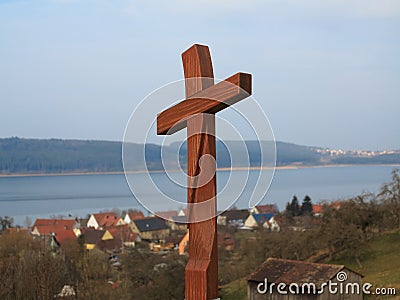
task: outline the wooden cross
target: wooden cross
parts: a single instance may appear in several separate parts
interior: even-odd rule
[[[238,73],[219,83],[214,85],[213,67],[209,50],[207,46],[195,44],[183,53],[182,57],[185,79],[186,99],[157,115],[157,134],[161,135],[172,134],[187,126],[187,140],[188,164],[187,168],[188,180],[188,192],[187,196],[189,216],[189,260],[185,270],[186,279],[185,300],[205,300],[218,298],[218,267],[217,244],[216,199],[216,160],[215,113],[251,95],[251,74]]]

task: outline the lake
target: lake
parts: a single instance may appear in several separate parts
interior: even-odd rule
[[[0,177],[0,216],[13,216],[15,224],[24,225],[26,216],[28,216],[33,220],[39,217],[45,217],[65,215],[84,217],[86,214],[114,208],[124,209],[131,208],[145,210],[132,194],[125,179],[125,175],[117,174],[108,175],[101,174],[97,175],[39,176]],[[292,199],[293,195],[297,195],[301,203],[305,195],[309,195],[314,203],[321,201],[330,201],[354,196],[364,192],[378,192],[382,183],[390,181],[391,172],[394,166],[336,166],[334,167],[321,167],[277,170],[269,190],[261,203],[276,203],[281,210],[285,209],[285,204]],[[146,174],[134,174],[134,181],[143,188],[134,194],[141,199],[151,199],[155,210],[161,210],[177,209],[183,205],[163,199],[155,188],[146,184]],[[186,202],[186,192],[184,188],[176,188],[172,185],[164,184],[165,179],[161,172],[150,175],[170,197]],[[252,187],[246,186],[245,191],[234,206],[240,208],[248,208],[248,200]],[[229,179],[229,172],[223,171],[218,171],[218,187],[220,191]],[[236,199],[237,195],[235,189],[225,189],[224,194],[217,200]],[[238,182],[246,179],[244,171],[234,171],[236,175],[234,179]],[[240,172],[244,173],[242,180]],[[258,184],[269,184],[262,182]],[[257,171],[250,171],[251,174]]]

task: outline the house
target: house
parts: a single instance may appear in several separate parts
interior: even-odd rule
[[[65,225],[69,222],[58,222],[58,220],[52,219],[47,219],[47,222],[36,222],[32,229],[31,235],[35,236],[39,236],[43,238],[51,237],[51,241],[59,246],[63,246],[64,243],[68,240],[75,240],[82,234],[79,228],[72,229],[75,226],[71,226]],[[42,224],[50,224],[46,225],[39,226]]]
[[[127,225],[121,225],[119,226],[113,226],[99,230],[93,228],[89,228],[85,229],[82,236],[85,246],[87,250],[91,250],[95,248],[110,253],[110,254],[117,250],[123,249],[125,247],[130,248],[134,247],[136,242],[140,242],[141,240],[137,233],[132,232],[130,227]]]
[[[174,217],[178,216],[178,212],[173,210],[169,211],[165,211],[155,212],[153,216],[153,217],[157,217],[161,218],[165,220],[171,220],[172,217]]]
[[[71,229],[78,228],[79,228],[79,223],[74,219],[36,219],[33,225],[32,224],[32,229],[35,227],[44,226],[61,225]]]
[[[362,300],[362,275],[349,269],[342,265],[335,265],[321,264],[299,261],[272,258],[268,258],[258,269],[247,278],[247,292],[249,300],[285,300],[289,299],[298,300],[303,300],[307,299],[320,300],[350,299],[358,300]],[[329,293],[329,285],[337,286],[337,293]],[[344,293],[340,293],[339,287],[342,283]]]
[[[106,227],[117,226],[125,225],[125,223],[121,217],[115,216],[105,216],[104,218],[100,220],[99,225],[100,228]]]
[[[178,213],[178,216],[187,216],[188,214],[188,209],[180,209]]]
[[[77,237],[73,231],[74,230],[70,230],[66,229],[68,230],[59,230],[55,231],[52,233],[55,239],[59,245],[63,246],[66,241],[71,240],[77,240]]]
[[[157,242],[153,242],[149,244],[150,250],[151,250],[155,252],[167,251],[178,250],[179,248],[179,244],[182,239],[182,235],[169,235],[171,236],[167,236],[163,239]]]
[[[267,230],[279,232],[280,230],[280,226],[277,221],[275,216],[272,216],[269,220],[264,222],[263,227],[265,229],[269,229]]]
[[[87,223],[87,228],[91,227],[95,229],[112,226],[117,226],[125,224],[124,220],[121,218],[115,215],[115,213],[111,212],[104,212],[106,213],[102,213],[92,214],[89,219]]]
[[[100,249],[103,249],[103,244],[102,246],[103,241],[111,240],[114,238],[108,230],[97,230],[93,228],[87,228],[83,231],[82,235],[82,239],[83,237],[84,244],[87,250],[91,250],[95,248],[96,247]]]
[[[58,225],[38,226],[34,226],[32,229],[32,235],[41,236],[49,235],[54,233],[54,234],[58,233],[62,231],[69,231],[73,233],[75,238],[79,237],[81,234],[81,230],[78,228],[73,229],[70,227],[58,224]]]
[[[98,229],[100,226],[100,224],[99,224],[102,219],[107,216],[115,216],[115,214],[111,212],[101,213],[92,214],[89,218],[86,227],[91,228]]]
[[[38,236],[43,236],[62,231],[71,231],[74,233],[75,237],[79,237],[81,234],[81,232],[79,224],[76,220],[72,219],[36,219],[34,225],[33,223],[31,234]]]
[[[105,229],[112,235],[115,242],[113,246],[114,248],[112,249],[121,249],[122,247],[126,247],[131,248],[135,247],[135,243],[141,241],[140,236],[136,233],[132,231],[131,226],[130,228],[128,224],[124,224],[126,225],[114,226],[106,228]]]
[[[160,218],[152,217],[148,217],[146,218],[132,221],[129,225],[131,226],[132,230],[140,235],[141,239],[152,240],[158,240],[163,238],[169,235],[170,231],[169,227],[166,224],[165,220]]]
[[[167,225],[174,231],[186,231],[187,229],[187,217],[185,216],[174,216],[169,220],[167,221]]]
[[[278,212],[278,208],[276,204],[267,204],[265,205],[259,205],[254,207],[250,209],[250,214],[265,214],[272,213],[276,214]]]
[[[325,203],[313,204],[313,214],[315,217],[319,217],[322,216],[323,212],[326,208],[339,209],[341,205],[340,201],[333,201],[335,202]]]
[[[220,225],[224,226],[228,225],[233,226],[243,226],[245,221],[249,216],[249,211],[246,209],[239,210],[237,209],[231,209],[220,214],[217,218],[217,224]]]
[[[186,233],[186,231],[183,235],[182,233],[170,235],[164,238],[163,242],[166,244],[172,244],[174,245],[174,249],[177,250],[179,249],[179,244],[183,237]]]
[[[322,215],[323,207],[323,205],[321,204],[313,204],[312,211],[314,216],[318,217]]]
[[[125,224],[129,224],[134,220],[139,219],[143,219],[144,217],[144,216],[143,212],[135,210],[131,210],[133,211],[128,211],[125,216],[124,219]]]
[[[149,247],[151,251],[157,252],[172,251],[175,247],[174,243],[161,241],[157,243],[153,243],[153,242],[149,244]]]
[[[217,242],[218,248],[223,248],[228,251],[230,251],[234,250],[234,246],[235,242],[231,234],[229,233],[218,233],[217,236]],[[187,246],[188,246],[189,242],[189,229],[178,244],[179,254],[182,255],[184,254]]]
[[[263,226],[265,222],[270,221],[270,219],[275,215],[272,213],[268,213],[266,214],[250,214],[248,218],[246,220],[244,224],[245,227],[250,228],[254,228],[261,227]]]

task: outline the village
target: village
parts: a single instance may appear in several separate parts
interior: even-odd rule
[[[0,271],[4,276],[0,284],[0,297],[7,299],[111,299],[117,297],[131,299],[182,299],[185,287],[185,267],[188,261],[190,235],[187,224],[188,212],[184,209],[157,212],[153,214],[131,209],[124,211],[114,209],[110,211],[88,214],[86,218],[64,217],[37,219],[28,227],[12,227],[12,218],[0,217]],[[289,282],[300,284],[307,278],[315,282],[317,290],[344,272],[351,282],[358,285],[372,277],[380,284],[386,283],[387,290],[393,294],[397,291],[388,282],[396,287],[396,271],[382,277],[374,277],[374,268],[364,266],[371,258],[378,259],[378,268],[385,268],[385,263],[381,263],[377,255],[368,254],[369,249],[382,245],[394,259],[398,256],[398,226],[400,219],[396,189],[399,179],[397,171],[393,171],[393,180],[385,185],[387,190],[381,195],[363,194],[344,200],[312,204],[311,198],[306,195],[301,203],[295,195],[287,204],[284,211],[279,211],[275,204],[262,204],[249,209],[232,208],[216,216],[217,227],[218,265],[218,283],[221,299],[285,299],[282,295],[266,292],[270,287],[264,280],[274,283]],[[353,293],[349,299],[362,299],[362,293]],[[318,299],[329,299],[325,289]],[[316,290],[305,292],[315,296]]]
[[[3,234],[11,233],[15,231],[28,233],[33,239],[41,239],[51,246],[52,251],[62,251],[63,246],[70,240],[80,240],[87,251],[97,249],[111,255],[129,250],[140,244],[142,249],[154,252],[169,251],[176,251],[181,255],[187,254],[187,247],[189,239],[189,233],[187,223],[187,209],[156,212],[146,217],[142,211],[129,209],[121,215],[113,211],[94,213],[85,218],[64,217],[60,218],[36,219],[30,228],[19,227],[6,229]],[[223,227],[227,227],[242,231],[266,230],[280,232],[280,227],[279,223],[284,220],[275,204],[258,205],[251,209],[233,209],[223,212],[217,216],[217,223],[222,232],[218,236],[218,246],[233,249],[234,241],[230,233],[224,233]],[[322,205],[314,205],[315,214],[320,215]]]
[[[214,242],[217,259],[217,291],[220,299],[232,300],[285,299],[289,291],[293,299],[350,299],[359,300],[370,293],[379,293],[395,297],[398,288],[400,212],[400,170],[393,169],[390,181],[383,184],[379,193],[364,193],[345,199],[313,203],[311,197],[307,195],[301,200],[295,195],[286,204],[285,209],[280,211],[275,203],[263,204],[247,209],[234,207],[218,213],[212,220],[216,233]],[[93,212],[82,218],[73,216],[40,218],[25,227],[13,226],[13,218],[0,216],[0,299],[183,299],[187,285],[185,278],[196,236],[188,225],[190,214],[186,209],[152,212],[130,209],[123,211],[116,208],[107,211]],[[339,294],[334,288],[339,285],[342,289]]]
[[[141,211],[131,209],[120,214],[115,211],[102,212],[90,214],[87,218],[58,218],[36,219],[31,227],[27,228],[17,227],[10,227],[4,230],[0,238],[17,234],[26,234],[43,245],[43,251],[49,253],[53,256],[62,257],[70,251],[71,242],[78,242],[86,252],[104,252],[104,258],[108,257],[108,263],[111,269],[118,273],[124,266],[119,258],[123,255],[135,251],[166,257],[169,253],[175,253],[186,258],[188,254],[188,248],[190,236],[186,220],[188,212],[184,209],[158,212],[147,216]],[[310,205],[308,213],[304,212],[304,217],[298,216],[297,221],[289,220],[292,216],[288,215],[290,204],[295,205],[298,198],[294,197],[284,213],[280,212],[275,204],[258,205],[250,209],[240,209],[234,208],[221,213],[217,217],[218,231],[217,244],[222,259],[226,259],[230,254],[234,253],[235,247],[241,247],[244,243],[252,246],[256,240],[254,233],[262,232],[280,234],[281,230],[287,235],[287,230],[295,232],[303,232],[319,225],[319,220],[322,216],[323,210],[331,208],[340,209],[340,202]],[[274,260],[272,263],[269,258],[249,279],[248,287],[250,296],[257,288],[257,284],[261,283],[263,279],[257,280],[269,272],[266,264],[274,263],[293,264],[301,269],[304,262]],[[75,287],[66,283],[56,296],[62,298],[76,296]],[[158,263],[151,267],[156,269],[165,267],[166,263]],[[118,283],[108,279],[107,283],[111,284],[114,288],[118,288]],[[312,222],[303,222],[311,218]],[[302,206],[298,206],[299,214]],[[308,269],[313,265],[308,263]],[[258,299],[256,294],[254,299]]]

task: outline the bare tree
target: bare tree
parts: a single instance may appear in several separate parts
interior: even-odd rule
[[[388,206],[387,214],[387,218],[392,221],[394,226],[400,229],[400,178],[399,169],[394,169],[392,172],[391,181],[382,185],[380,192],[378,195],[379,199]]]

